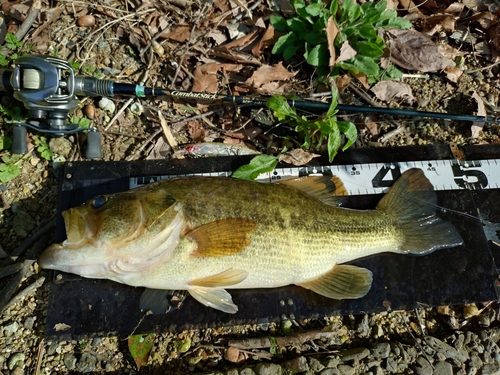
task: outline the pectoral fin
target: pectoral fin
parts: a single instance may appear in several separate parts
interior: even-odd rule
[[[250,238],[257,225],[253,220],[242,218],[229,218],[215,221],[199,226],[188,232],[185,236],[193,240],[197,243],[197,248],[190,255],[197,257],[213,257],[233,255],[243,251],[250,243]]]
[[[350,265],[337,265],[327,273],[313,280],[302,283],[298,285],[326,297],[334,299],[353,299],[360,298],[366,295],[371,288],[372,280],[372,272],[364,268]]]
[[[234,285],[239,283],[246,279],[248,272],[244,270],[234,269],[231,268],[218,274],[206,277],[193,280],[188,283],[188,285],[212,288],[219,287],[225,287]]]
[[[347,190],[341,180],[336,176],[307,176],[305,177],[300,177],[292,179],[280,181],[279,183],[283,185],[287,185],[304,192],[330,206],[336,206],[340,205],[348,194]]]
[[[224,289],[208,288],[198,287],[198,288],[188,290],[191,296],[204,305],[210,307],[220,310],[224,312],[233,314],[238,311],[238,307],[233,303],[231,295]]]

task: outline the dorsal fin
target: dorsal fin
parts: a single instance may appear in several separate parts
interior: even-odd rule
[[[197,248],[190,255],[197,257],[213,257],[233,255],[243,251],[250,243],[250,238],[257,225],[253,220],[242,218],[228,218],[211,222],[200,226],[187,233],[185,236],[196,242]]]
[[[342,181],[336,176],[305,176],[292,179],[284,180],[279,182],[280,184],[287,185],[302,191],[328,205],[333,206],[337,206],[343,202],[344,198],[348,193]]]

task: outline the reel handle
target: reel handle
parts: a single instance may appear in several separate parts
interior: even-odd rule
[[[87,139],[86,158],[91,159],[102,159],[102,153],[101,146],[102,136],[100,132],[96,131],[91,131],[87,133]]]
[[[27,131],[26,127],[18,125],[17,125],[13,127],[13,132],[12,153],[15,154],[24,154],[28,152],[27,143],[26,136],[27,138]]]

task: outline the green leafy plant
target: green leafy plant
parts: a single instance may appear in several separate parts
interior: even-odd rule
[[[149,356],[153,347],[155,338],[155,333],[149,334],[138,334],[129,336],[128,341],[128,345],[130,353],[136,363],[138,370],[139,370],[147,364]]]
[[[411,23],[397,16],[396,10],[387,9],[387,2],[383,0],[378,2],[367,1],[360,5],[353,0],[344,0],[339,4],[338,0],[331,1],[329,7],[325,7],[322,0],[290,0],[292,6],[295,10],[296,14],[287,19],[279,15],[272,15],[270,21],[276,30],[287,33],[280,37],[275,44],[272,51],[275,54],[282,54],[286,61],[300,52],[308,63],[318,69],[318,78],[323,79],[329,75],[338,75],[341,70],[351,72],[355,74],[363,73],[373,82],[381,79],[384,74],[394,77],[400,76],[401,72],[391,65],[385,72],[381,70],[379,63],[386,46],[384,41],[378,35],[378,29],[397,28],[403,29],[411,27]],[[340,56],[341,48],[351,47],[354,51],[355,55],[343,61],[336,61],[335,67],[330,66],[330,49],[327,31],[330,27],[330,38],[334,38],[333,45],[336,56]]]
[[[291,107],[288,103],[287,98],[281,95],[277,95],[270,98],[266,103],[268,108],[272,109],[275,117],[282,122],[286,122],[295,127],[295,130],[303,135],[304,141],[302,148],[307,149],[313,148],[319,150],[323,143],[327,141],[327,147],[330,163],[334,158],[340,149],[344,151],[352,145],[357,139],[357,128],[352,122],[338,121],[336,117],[337,109],[338,90],[335,86],[332,90],[332,97],[330,106],[326,114],[321,118],[314,120],[310,120],[306,117],[297,114],[296,109]],[[238,168],[232,175],[232,177],[249,180],[254,180],[259,174],[272,171],[276,166],[279,160],[279,156],[263,155],[258,155],[251,160],[249,164],[244,165]],[[342,133],[346,138],[346,142],[341,149],[342,137]],[[286,152],[285,148],[282,152]]]
[[[0,114],[3,115],[3,121],[6,123],[14,123],[23,122],[25,121],[25,117],[23,116],[21,112],[21,108],[16,106],[11,109],[7,107],[0,104]]]
[[[13,179],[19,175],[21,171],[20,167],[15,164],[15,158],[4,154],[1,158],[2,162],[0,165],[0,182],[5,183]]]
[[[71,125],[72,124],[76,124],[81,128],[87,128],[91,126],[92,122],[90,119],[84,117],[72,116],[70,120]]]
[[[40,136],[34,135],[33,138],[36,148],[37,146],[37,151],[39,152],[41,157],[47,160],[52,160],[53,152],[51,151],[47,142],[47,138],[43,136]]]
[[[72,61],[69,62],[69,63],[71,67],[74,71],[78,71],[82,65],[82,63],[72,60]]]
[[[24,42],[20,41],[13,33],[9,32],[6,33],[5,39],[6,47],[9,49],[14,51],[20,49],[24,46]]]
[[[308,149],[312,148],[319,150],[324,141],[326,141],[328,150],[329,160],[331,162],[337,153],[341,145],[341,135],[344,134],[347,140],[341,151],[344,151],[354,143],[357,137],[357,128],[352,122],[338,121],[335,115],[338,111],[337,106],[338,91],[335,86],[332,90],[332,97],[330,106],[324,117],[314,120],[309,120],[307,117],[298,115],[295,108],[291,107],[284,96],[279,95],[271,97],[267,102],[267,106],[272,109],[275,117],[282,122],[287,121],[290,125],[295,126],[295,131],[303,134],[304,138],[303,149]]]
[[[262,154],[263,155],[258,155],[251,159],[250,163],[242,166],[232,173],[232,177],[240,179],[249,180],[255,180],[259,174],[269,172],[275,168],[278,163],[278,157],[270,155]]]

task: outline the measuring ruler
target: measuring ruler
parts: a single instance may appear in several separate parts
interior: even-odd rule
[[[276,182],[292,178],[314,175],[330,175],[339,177],[343,183],[349,195],[356,195],[379,194],[384,193],[403,172],[412,168],[418,168],[423,170],[425,174],[436,190],[457,190],[466,189],[470,190],[489,189],[495,189],[500,187],[500,159],[493,159],[466,161],[459,161],[455,159],[444,160],[408,161],[400,162],[313,166],[276,168],[271,172],[260,174],[256,180],[260,182]],[[135,177],[130,179],[130,188],[132,189],[154,181],[177,177],[197,176],[230,177],[232,172],[218,172],[175,175],[153,176]]]

